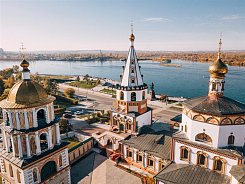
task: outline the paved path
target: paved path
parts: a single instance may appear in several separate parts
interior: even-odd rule
[[[91,153],[90,155],[78,162],[73,165],[71,169],[71,176],[72,184],[141,184],[141,179],[116,167],[112,161],[107,159],[107,158],[96,153]]]

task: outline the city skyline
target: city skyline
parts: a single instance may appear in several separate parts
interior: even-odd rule
[[[1,1],[0,26],[1,24],[0,37],[0,48],[9,51],[18,51],[22,41],[28,51],[63,50],[111,50],[126,51],[129,43],[124,40],[129,36],[131,20],[134,22],[134,31],[137,42],[136,46],[137,50],[154,51],[216,51],[218,47],[217,43],[221,32],[223,33],[223,50],[244,50],[245,47],[244,34],[245,24],[244,1],[213,0],[202,2],[195,0],[190,0],[183,2],[175,1],[141,1],[137,0],[133,1],[116,1],[106,0],[102,2],[98,0],[92,1],[28,1]]]

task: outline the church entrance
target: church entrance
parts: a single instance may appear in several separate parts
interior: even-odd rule
[[[55,161],[50,161],[46,163],[41,170],[41,182],[42,182],[48,178],[53,175],[57,172],[56,169],[56,165]]]

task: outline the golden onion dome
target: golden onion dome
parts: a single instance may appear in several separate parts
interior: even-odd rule
[[[212,77],[224,77],[227,72],[228,72],[228,68],[226,64],[223,62],[222,61],[219,57],[209,68],[209,73],[210,73]]]
[[[4,100],[0,102],[0,107],[5,108],[26,108],[35,107],[47,104],[53,102],[55,99],[55,97],[49,96],[43,88],[42,86],[35,82],[30,80],[23,80],[21,81],[16,83],[11,89],[7,98],[7,99]]]
[[[135,39],[135,37],[133,33],[131,33],[129,37],[129,39],[132,43]]]

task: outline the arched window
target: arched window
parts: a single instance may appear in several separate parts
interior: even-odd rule
[[[225,165],[226,161],[223,159],[219,157],[214,157],[214,162],[213,169],[218,172],[224,173],[225,171]]]
[[[36,182],[38,181],[37,169],[35,167],[33,170],[33,181]]]
[[[197,160],[198,158],[197,163],[199,165],[205,165],[206,159],[206,158],[203,154],[199,154]]]
[[[10,177],[13,177],[13,169],[11,163],[9,166]]]
[[[59,155],[59,166],[61,167],[63,164],[62,159],[62,155]],[[79,149],[79,153],[80,155],[80,151]]]
[[[195,136],[195,140],[201,142],[212,143],[212,140],[210,136],[204,133],[200,133]]]
[[[144,101],[145,97],[145,91],[143,91],[142,94],[142,98]]]
[[[21,183],[21,180],[20,171],[17,170],[17,179],[18,183]]]
[[[120,100],[124,100],[124,92],[122,90],[120,93]]]
[[[42,133],[40,136],[40,143],[41,151],[48,149],[48,138],[47,133]]]
[[[53,175],[57,172],[56,165],[55,161],[50,161],[48,162],[42,167],[41,172],[41,180],[42,182],[48,178]]]
[[[40,109],[37,113],[37,119],[39,128],[40,127],[44,127],[46,124],[46,120],[45,113],[44,109]]]
[[[235,137],[235,136],[231,134],[228,138],[228,145],[234,145]]]
[[[186,147],[182,146],[180,149],[180,159],[183,160],[189,160],[190,156],[190,149]]]
[[[133,92],[131,94],[131,101],[136,101],[136,94],[137,93]]]
[[[134,73],[134,68],[131,68],[131,73]]]

